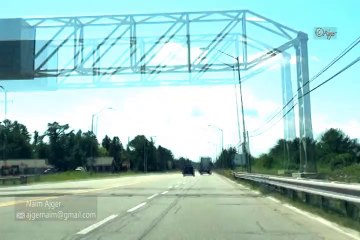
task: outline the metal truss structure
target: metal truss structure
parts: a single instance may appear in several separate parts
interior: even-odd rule
[[[290,55],[286,52],[291,49],[296,51],[296,60],[298,96],[301,96],[309,90],[308,56],[307,49],[307,35],[248,10],[170,13],[123,15],[43,18],[23,19],[36,31],[35,60],[34,76],[38,82],[42,82],[41,90],[142,86],[232,84],[238,83],[233,77],[234,60],[225,53],[240,57],[241,81],[267,70],[273,64],[272,60],[277,57],[282,59],[281,71],[283,91],[283,104],[292,103],[293,94],[290,67]],[[310,105],[310,94],[298,99],[299,109],[300,139],[312,138],[312,129]],[[284,139],[292,139],[296,136],[294,114],[290,105],[284,109],[284,113],[289,112],[284,119]],[[307,152],[306,143],[301,143],[301,172],[315,171],[309,163],[313,161]]]

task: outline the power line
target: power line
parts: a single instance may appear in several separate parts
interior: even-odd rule
[[[334,78],[339,75],[352,66],[356,63],[360,61],[360,57],[359,57],[356,59],[341,70],[335,74],[331,77],[326,80],[315,87],[309,91],[305,93],[301,96],[298,98],[301,98],[307,95],[313,91],[324,85],[324,84],[328,82]]]
[[[338,56],[333,60],[322,70],[317,74],[309,81],[307,83],[303,84],[303,86],[298,88],[297,91],[291,99],[284,105],[282,109],[275,114],[269,121],[268,119],[264,125],[265,126],[269,123],[283,111],[294,99],[294,98],[298,96],[298,93],[300,89],[316,79],[321,75],[339,60],[344,56],[357,45],[360,41],[360,37],[359,37],[352,43]],[[262,127],[257,129],[251,132],[256,132],[262,129]]]
[[[345,67],[329,78],[312,89],[300,96],[299,97],[298,99],[302,98],[305,96],[309,94],[313,91],[324,85],[326,83],[330,81],[345,71],[356,63],[360,61],[360,57],[359,57],[353,61]],[[263,131],[257,134],[252,135],[249,137],[255,137],[261,135],[270,129],[274,126],[281,120],[292,110],[293,110],[297,103],[295,103],[284,115],[273,124],[269,127]]]
[[[268,128],[264,130],[264,131],[257,134],[252,135],[250,136],[251,138],[254,137],[259,136],[263,134],[267,131],[269,130],[284,118],[290,111],[294,109],[294,108],[297,104],[296,102],[285,114],[272,125]]]
[[[344,56],[356,46],[360,41],[360,37],[359,37],[345,49],[344,50],[341,54],[332,61],[322,70],[311,79],[310,82],[314,81],[317,78],[332,66]]]
[[[311,82],[315,80],[331,67],[343,57],[350,51],[358,44],[360,43],[360,37],[359,37],[346,48],[335,58],[323,69],[308,81],[298,88],[296,92],[290,100],[283,106],[281,110],[280,110],[272,117],[268,120],[266,122],[263,127],[258,128],[252,131],[254,133],[258,132],[259,131],[268,124],[280,114],[283,112],[283,111],[298,95],[299,90],[307,85]]]

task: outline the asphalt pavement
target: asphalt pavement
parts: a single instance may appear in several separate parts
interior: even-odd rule
[[[77,181],[70,181],[58,183],[46,183],[23,186],[4,187],[0,188],[0,239],[42,239],[46,240],[57,239],[144,239],[148,240],[171,239],[217,239],[221,240],[234,239],[360,239],[360,234],[334,225],[317,217],[254,191],[221,176],[216,174],[209,175],[183,176],[179,173],[170,173],[166,174],[153,174],[93,180]]]

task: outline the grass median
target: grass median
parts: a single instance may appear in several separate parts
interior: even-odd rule
[[[80,180],[100,179],[103,178],[112,178],[130,176],[145,174],[142,172],[129,171],[123,172],[114,173],[106,172],[91,172],[71,171],[67,171],[65,172],[46,174],[35,175],[28,177],[27,183],[30,184],[36,183],[53,182],[71,181]],[[21,185],[19,180],[12,181],[14,180],[8,180],[4,183],[0,180],[0,186],[8,186]],[[147,174],[158,173],[156,174],[162,173],[166,174],[167,173],[179,173],[179,170],[171,170],[173,171],[159,172],[150,172]]]
[[[109,173],[89,172],[72,171],[68,171],[66,172],[56,173],[52,174],[48,174],[40,175],[38,181],[36,182],[55,182],[59,181],[78,180],[94,179],[99,178],[106,178],[113,177],[128,176],[138,174],[134,172]]]
[[[130,176],[138,174],[142,174],[140,173],[131,171],[125,172],[116,173],[98,172],[89,172],[71,171],[67,171],[65,172],[46,174],[36,175],[28,177],[28,184],[36,183],[51,182],[58,182],[76,180],[85,180],[105,178],[119,177],[126,176]],[[9,180],[4,183],[0,181],[0,186],[6,186],[19,185],[19,181],[15,181]]]

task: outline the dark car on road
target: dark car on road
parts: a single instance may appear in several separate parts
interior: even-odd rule
[[[190,164],[186,164],[188,165],[185,165],[182,171],[183,176],[190,175],[195,176],[195,172],[194,167]]]

